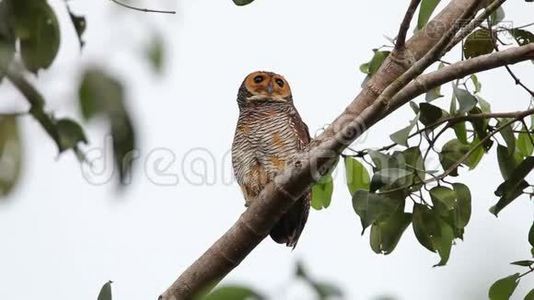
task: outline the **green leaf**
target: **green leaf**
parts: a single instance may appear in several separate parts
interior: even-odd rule
[[[491,14],[490,19],[490,25],[493,26],[494,26],[503,21],[505,17],[505,13],[502,7],[499,7]]]
[[[112,300],[112,291],[111,287],[112,281],[108,281],[108,282],[104,284],[99,293],[97,300]]]
[[[470,77],[470,79],[472,82],[475,88],[475,93],[479,93],[481,90],[481,84],[478,78],[475,74],[472,74]]]
[[[71,11],[70,6],[67,5],[67,9],[72,23],[77,34],[78,39],[80,46],[82,49],[85,43],[83,39],[83,35],[85,32],[87,24],[86,19],[84,16],[79,16],[75,14]]]
[[[16,39],[14,29],[12,22],[12,7],[10,1],[1,1],[0,4],[0,84],[4,75],[1,70],[7,68],[11,62],[14,56],[15,50]]]
[[[342,297],[343,294],[340,288],[336,286],[329,283],[323,282],[318,282],[309,276],[307,272],[301,262],[297,262],[296,273],[296,277],[301,278],[310,285],[317,294],[321,300],[324,299],[329,299],[332,297]]]
[[[528,238],[529,243],[533,248],[534,246],[534,223],[533,223],[529,231]]]
[[[534,289],[533,289],[525,296],[524,300],[534,300]]]
[[[436,186],[429,191],[432,201],[435,207],[439,207],[447,211],[455,209],[456,194],[454,191],[446,187],[440,186]]]
[[[497,150],[497,157],[500,171],[504,179],[507,180],[511,175],[516,168],[522,161],[522,157],[517,151],[512,154],[508,148],[502,145],[498,145]]]
[[[389,195],[370,193],[364,190],[357,190],[352,199],[353,209],[360,218],[362,226],[362,235],[366,228],[377,220],[385,219],[389,216],[403,203],[404,199],[395,198],[397,195]]]
[[[425,101],[430,102],[435,100],[436,99],[443,97],[443,96],[441,93],[441,86],[438,86],[428,91],[425,95]],[[441,62],[438,66],[438,70],[442,69],[445,65],[442,63]]]
[[[419,108],[420,106],[420,115],[419,120],[426,126],[430,125],[436,122],[442,117],[443,113],[443,111],[438,107],[428,103],[420,103]]]
[[[468,223],[470,219],[471,213],[471,194],[469,188],[465,184],[459,183],[454,183],[453,188],[456,195],[456,204],[455,211],[456,215],[455,220],[455,226],[458,228],[464,228]]]
[[[510,264],[514,265],[528,267],[532,265],[533,263],[534,265],[534,261],[530,260],[522,260],[518,261],[515,261]]]
[[[400,145],[402,145],[408,147],[408,143],[407,143],[410,133],[415,126],[417,122],[417,117],[416,119],[412,120],[408,126],[390,135],[391,140],[396,143]]]
[[[465,122],[458,122],[460,123],[456,123],[453,127],[455,134],[459,141],[464,144],[468,144],[466,125]]]
[[[256,292],[249,288],[241,286],[224,286],[215,290],[206,296],[203,300],[255,300],[266,299]]]
[[[135,147],[136,143],[135,136],[135,130],[127,112],[115,115],[111,120],[111,133],[113,141],[113,146],[114,158],[117,169],[118,167],[120,183],[124,184],[128,184],[131,174],[135,157]]]
[[[511,171],[505,171],[507,172],[511,172],[508,179],[500,185],[495,192],[497,196],[501,197],[495,206],[494,206],[489,210],[497,216],[500,211],[518,197],[523,194],[523,190],[530,185],[524,180],[527,175],[531,172],[534,166],[534,157],[530,156],[524,160]]]
[[[403,233],[410,223],[412,218],[411,214],[400,211],[392,215],[384,220],[376,222],[371,226],[370,242],[372,250],[376,253],[386,255],[392,252],[398,243]]]
[[[367,63],[361,64],[359,68],[360,71],[365,74],[369,74],[370,70],[369,72],[369,64],[370,66],[369,62]]]
[[[370,177],[368,172],[366,168],[357,160],[353,158],[349,157],[345,157],[344,162],[345,162],[346,176],[347,184],[350,194],[353,195],[356,191],[360,189],[369,190],[370,184]]]
[[[526,128],[523,124],[523,127],[521,131],[518,136],[516,145],[518,149],[521,154],[522,155],[526,157],[532,155],[534,148],[533,142],[532,141],[534,138],[529,132],[528,134],[528,128]]]
[[[56,128],[58,133],[59,139],[60,152],[70,149],[74,149],[79,143],[88,143],[84,132],[81,126],[76,122],[70,119],[59,119],[56,124]]]
[[[375,74],[381,66],[386,58],[390,55],[390,51],[380,51],[378,50],[374,52],[374,55],[368,64],[368,75],[371,76]]]
[[[534,34],[526,30],[522,29],[517,29],[515,28],[511,30],[511,33],[514,38],[519,46],[523,46],[534,42]]]
[[[479,141],[477,137],[473,142],[469,144],[470,151],[472,151],[468,158],[464,161],[464,164],[469,167],[470,171],[471,170],[475,169],[485,154],[485,150],[484,147],[477,147]],[[489,147],[491,147],[492,143],[491,144],[490,142]]]
[[[415,236],[422,246],[435,253],[435,249],[431,238],[434,232],[438,232],[439,226],[431,210],[425,206],[420,204],[415,203],[413,208],[412,225]]]
[[[344,295],[340,288],[330,283],[322,282],[317,282],[313,281],[311,285],[319,297],[319,300],[324,300],[334,298],[340,298]]]
[[[255,0],[233,0],[234,3],[238,6],[244,6],[249,4],[253,2]]]
[[[403,168],[390,168],[386,169],[382,169],[374,173],[371,182],[370,187],[370,191],[374,192],[380,189],[384,191],[390,190],[396,188],[410,185],[413,181],[413,171],[410,171]]]
[[[56,16],[53,10],[45,0],[18,0],[13,2],[14,13],[16,26],[16,34],[20,41],[20,50],[23,62],[27,69],[35,73],[40,69],[46,69],[52,64],[57,54],[60,43],[60,37],[59,24]]]
[[[123,100],[124,102],[124,89],[121,83],[116,79],[98,69],[89,69],[84,73],[79,89],[79,102],[82,115],[87,121],[100,114],[104,114],[107,116],[118,114],[122,114],[124,111]]]
[[[439,262],[433,267],[441,266],[445,265],[449,259],[452,246],[452,242],[454,238],[454,233],[453,229],[450,225],[443,221],[439,219],[438,224],[440,230],[436,234],[431,237],[432,242],[434,247],[437,251],[441,258]]]
[[[491,31],[487,29],[480,29],[475,31],[468,36],[465,41],[463,51],[464,49],[464,55],[466,59],[473,58],[482,55],[488,54],[493,52],[494,48],[493,41],[491,35]]]
[[[312,187],[312,198],[311,205],[315,210],[320,210],[324,208],[328,208],[331,202],[334,187],[333,184],[333,180],[332,175],[328,174]]]
[[[454,87],[454,93],[459,102],[460,106],[458,111],[457,112],[458,114],[462,114],[466,113],[470,111],[476,106],[477,102],[477,98],[467,91],[463,89],[458,88]]]
[[[520,274],[516,272],[516,274],[498,280],[490,287],[489,292],[489,296],[490,300],[508,300],[511,296],[515,290],[519,282]]]
[[[425,171],[425,167],[421,151],[419,147],[411,147],[401,152],[397,151],[393,154],[393,158],[398,162],[398,166],[407,170],[411,171],[413,174],[413,179],[409,181],[411,182],[416,180],[423,181],[426,175]]]
[[[512,154],[515,152],[516,140],[515,136],[513,132],[512,123],[500,130],[500,133],[503,138],[504,139],[510,154]],[[498,125],[499,127],[508,122],[510,120],[506,119],[501,119],[503,120],[500,120]]]
[[[98,69],[89,69],[85,73],[79,89],[80,107],[82,114],[86,120],[92,119],[96,116],[100,115],[106,118],[109,124],[113,141],[113,148],[115,165],[118,170],[120,182],[124,184],[128,183],[133,165],[135,152],[136,136],[134,127],[127,110],[124,105],[124,94],[122,84],[117,80]]]
[[[392,156],[391,158],[391,156],[378,151],[373,150],[369,150],[368,152],[373,162],[378,170],[382,169],[393,168],[398,167],[398,164]]]
[[[488,120],[484,118],[478,118],[470,121],[476,134],[477,138],[479,141],[485,138],[488,134]],[[471,115],[475,114],[475,115],[483,113],[484,112],[480,109],[482,108],[475,107],[469,111],[469,115]],[[484,148],[486,151],[490,148],[492,144],[492,140],[488,140],[483,144]]]
[[[147,48],[146,55],[154,71],[159,74],[162,73],[164,64],[164,43],[163,39],[160,35],[156,35],[149,44]]]
[[[476,99],[477,99],[480,106],[481,111],[484,113],[491,113],[491,104],[485,100],[479,95],[475,95]]]
[[[18,123],[15,115],[6,115],[4,116],[0,116],[0,197],[7,196],[12,191],[19,179],[22,165],[22,147],[20,139]]]
[[[442,166],[444,170],[447,170],[453,166],[456,162],[461,160],[470,150],[470,146],[466,145],[462,143],[457,139],[453,139],[445,144],[442,149],[439,155],[440,161]],[[457,168],[450,173],[451,176],[458,176]]]
[[[409,103],[410,107],[414,112],[417,115],[418,114],[420,110],[419,111],[419,107],[415,102],[411,101]]]
[[[439,4],[440,0],[422,0],[419,11],[417,27],[418,30],[421,30],[427,23],[438,4]]]

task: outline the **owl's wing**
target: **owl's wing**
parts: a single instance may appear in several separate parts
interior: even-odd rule
[[[311,193],[308,192],[297,200],[294,203],[284,215],[280,219],[270,231],[270,237],[278,243],[285,244],[290,247],[295,248],[306,222],[308,217],[311,199]],[[311,139],[307,125],[302,120],[295,109],[290,115],[289,122],[295,138],[296,138],[298,151],[304,150],[309,143]]]
[[[308,126],[303,122],[300,116],[296,110],[290,114],[290,125],[293,129],[296,136],[299,141],[299,150],[303,150],[310,142],[311,138],[309,132]]]

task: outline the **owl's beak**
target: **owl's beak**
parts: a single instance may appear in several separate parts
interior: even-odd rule
[[[271,95],[273,92],[273,88],[274,90],[273,85],[273,83],[271,82],[270,81],[267,87],[267,92]]]

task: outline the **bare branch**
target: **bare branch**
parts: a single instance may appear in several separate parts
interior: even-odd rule
[[[397,37],[395,46],[395,50],[400,50],[404,49],[405,45],[406,37],[408,31],[415,12],[421,1],[422,0],[412,0],[408,8],[404,18],[401,24]]]
[[[138,11],[152,13],[172,14],[176,14],[176,11],[162,10],[158,10],[142,8],[135,7],[121,2],[118,0],[109,0],[117,4],[126,8]]]

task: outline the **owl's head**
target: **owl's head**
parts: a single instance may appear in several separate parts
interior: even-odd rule
[[[291,90],[288,83],[283,76],[271,72],[257,71],[248,75],[243,82],[240,88],[238,96],[238,101],[240,105],[245,105],[248,103],[270,102],[291,103],[292,101],[292,97]]]

